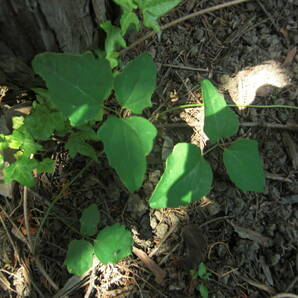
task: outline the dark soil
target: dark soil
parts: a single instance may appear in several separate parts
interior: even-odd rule
[[[198,202],[182,208],[155,210],[149,209],[147,202],[164,169],[165,156],[177,142],[190,142],[206,149],[209,145],[202,131],[202,110],[198,108],[177,110],[153,119],[159,130],[154,149],[148,158],[148,173],[143,186],[137,193],[130,196],[104,158],[99,164],[94,163],[74,182],[55,205],[43,229],[38,249],[40,262],[59,288],[63,288],[71,277],[64,264],[67,246],[70,241],[79,237],[79,219],[82,209],[92,203],[96,203],[101,211],[101,227],[118,222],[122,223],[133,232],[136,247],[145,253],[160,268],[157,272],[143,263],[137,253],[113,266],[96,266],[83,282],[69,291],[69,297],[201,297],[196,287],[201,281],[209,289],[209,297],[270,297],[278,293],[298,293],[298,139],[297,128],[298,118],[296,110],[277,108],[266,109],[256,108],[236,110],[242,125],[237,136],[257,140],[266,174],[266,189],[264,193],[244,192],[237,189],[229,179],[223,167],[220,151],[215,150],[206,156],[214,171],[213,187],[209,195]],[[259,90],[252,104],[263,105],[285,105],[298,106],[298,56],[294,49],[298,42],[298,0],[271,0],[267,1],[252,1],[196,17],[174,26],[131,50],[123,57],[125,61],[147,50],[153,57],[158,67],[158,87],[153,99],[154,106],[143,113],[149,117],[177,105],[200,102],[199,82],[203,77],[212,80],[216,86],[229,90],[224,94],[227,100],[232,101],[234,90],[224,87],[228,77],[235,77],[240,70],[253,71],[256,66],[272,60],[277,62],[281,70],[291,81],[286,87]],[[2,297],[28,297],[40,297],[37,288],[47,297],[53,297],[57,292],[40,273],[25,246],[16,232],[12,235],[23,261],[21,267],[5,232],[1,230],[2,254],[0,276],[2,287]],[[58,192],[77,175],[89,161],[82,156],[71,161],[58,145],[53,154],[57,161],[57,168],[53,176],[41,176],[37,190],[29,192],[32,221],[38,225],[48,208],[53,194]],[[164,24],[198,10],[221,3],[217,0],[204,1],[186,0],[160,21]],[[190,269],[196,269],[202,261],[212,274],[207,281],[191,279]],[[18,201],[0,199],[13,220],[23,213]],[[143,33],[129,36],[129,42],[136,41]],[[24,276],[23,266],[29,267],[30,276]],[[9,283],[5,289],[1,274]]]

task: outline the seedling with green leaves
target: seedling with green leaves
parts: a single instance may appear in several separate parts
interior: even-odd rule
[[[202,263],[198,266],[200,267],[196,270],[191,270],[191,274],[193,279],[197,279],[199,280],[199,284],[197,287],[197,289],[200,293],[203,298],[208,298],[209,294],[208,290],[204,283],[204,281],[208,279],[211,275],[211,273],[207,272],[207,269],[204,263]]]
[[[141,24],[134,10],[139,9],[142,14],[145,26],[152,28],[156,31],[160,30],[157,20],[182,0],[114,0],[124,10],[120,20],[121,27],[113,26],[110,21],[100,24],[107,34],[104,52],[98,50],[81,54],[44,53],[36,56],[32,62],[33,70],[45,80],[46,89],[34,88],[37,100],[33,104],[31,114],[25,118],[17,117],[13,119],[13,132],[9,135],[0,134],[0,150],[15,149],[15,162],[4,168],[4,180],[6,184],[14,180],[31,188],[34,184],[33,171],[42,172],[51,172],[54,168],[54,162],[48,158],[43,158],[44,154],[43,142],[54,138],[62,141],[71,158],[81,154],[99,163],[97,144],[101,142],[110,165],[116,172],[124,185],[131,193],[140,189],[146,176],[147,164],[146,158],[153,148],[157,130],[153,123],[141,116],[145,108],[152,107],[151,97],[156,87],[156,67],[150,55],[143,53],[122,67],[115,68],[119,65],[119,48],[126,46],[124,35],[132,26],[139,31]],[[201,85],[204,109],[204,130],[214,148],[219,147],[223,152],[223,162],[233,183],[242,190],[263,192],[265,181],[256,141],[238,138],[233,142],[223,143],[222,139],[232,137],[237,133],[239,124],[237,116],[226,103],[223,97],[209,80],[202,80]],[[213,176],[210,165],[205,159],[206,154],[193,144],[179,142],[167,159],[165,170],[149,201],[150,208],[172,208],[185,205],[199,200],[210,192]],[[73,240],[69,247],[66,263],[70,272],[80,274],[88,269],[91,265],[93,253],[104,263],[115,262],[129,254],[131,242],[127,231],[120,225],[105,228],[99,233],[93,246],[86,240]],[[95,207],[93,206],[83,212],[81,220],[81,232],[83,236],[93,236],[96,232],[98,217]],[[109,98],[114,98],[120,108],[110,108]],[[125,243],[126,247],[124,251],[118,247],[117,241]],[[129,110],[130,117],[122,117],[124,109]],[[5,160],[0,153],[0,166],[4,167]],[[88,215],[95,221],[89,222]]]
[[[95,255],[102,264],[115,264],[120,260],[130,255],[132,251],[132,234],[123,226],[119,224],[113,224],[115,225],[105,227],[98,233],[96,238],[93,242],[93,244],[84,239],[76,240],[72,240],[69,244],[65,263],[69,272],[80,276],[90,269],[93,263],[93,256]],[[80,220],[80,232],[83,237],[88,237],[88,239],[96,234],[98,231],[97,227],[100,222],[100,215],[96,204],[92,204],[83,210]]]

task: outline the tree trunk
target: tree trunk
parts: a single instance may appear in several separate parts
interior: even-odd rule
[[[17,86],[23,88],[30,88],[36,85],[36,78],[30,66],[31,61],[36,54],[47,51],[62,52],[80,53],[90,49],[99,47],[100,40],[104,40],[99,32],[99,23],[104,22],[108,17],[108,1],[104,0],[0,0],[0,85]]]

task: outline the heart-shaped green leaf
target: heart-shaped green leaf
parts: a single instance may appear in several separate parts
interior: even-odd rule
[[[211,142],[217,142],[219,139],[232,136],[237,132],[239,126],[239,122],[237,117],[235,113],[228,107],[223,97],[217,90],[209,80],[202,80],[201,86],[204,104],[204,131],[209,138]]]
[[[114,224],[114,225],[107,227],[100,231],[95,241],[94,246],[94,250],[95,254],[100,261],[104,264],[115,264],[122,259],[130,255],[132,251],[132,247],[133,243],[132,236],[131,232],[125,229],[125,227],[119,224]]]
[[[124,119],[120,119],[114,116],[110,116],[98,130],[98,134],[104,145],[104,150],[108,158],[110,166],[114,168],[125,186],[126,186],[131,193],[140,188],[143,182],[147,166],[146,157],[152,149],[154,139],[157,133],[157,131],[154,125],[144,118],[135,116]]]
[[[127,64],[123,71],[115,77],[115,91],[116,97],[119,103],[125,108],[129,109],[137,114],[141,114],[144,108],[151,106],[151,97],[155,89],[156,85],[156,68],[154,63],[150,55],[146,54],[142,54]]]
[[[80,220],[80,233],[84,236],[92,236],[96,234],[98,225],[100,220],[100,215],[97,206],[93,203],[83,210]]]
[[[49,90],[49,94],[48,98],[70,121],[73,126],[81,125],[97,116],[103,105],[104,100],[108,97],[112,89],[113,79],[111,68],[108,61],[104,59],[96,59],[91,52],[87,52],[83,54],[77,54],[45,53],[37,55],[33,60],[32,64],[34,71],[44,79]]]
[[[66,264],[68,272],[73,274],[80,275],[84,274],[92,265],[94,251],[93,247],[88,241],[84,240],[72,240],[68,246],[67,255],[64,263]]]
[[[210,166],[207,161],[205,161],[201,154],[200,149],[194,145],[187,143],[179,143],[175,145],[172,153],[167,158],[165,171],[157,185],[149,201],[150,207],[153,208],[173,208],[189,204],[191,202],[200,200],[203,196],[208,194],[211,188],[212,180],[212,171]]]
[[[264,192],[265,180],[264,171],[261,164],[261,161],[258,149],[258,143],[254,140],[242,139],[238,139],[227,148],[226,147],[224,151],[223,158],[224,164],[227,170],[228,175],[235,185],[242,190],[248,191]]]

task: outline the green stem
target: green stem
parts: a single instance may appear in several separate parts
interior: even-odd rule
[[[33,255],[35,255],[36,249],[37,244],[40,237],[40,234],[43,227],[53,207],[63,196],[65,192],[89,167],[93,161],[94,160],[90,159],[83,169],[66,185],[64,186],[58,194],[59,195],[54,196],[54,197],[45,214],[43,217],[36,235],[36,239],[35,239],[32,251],[33,251]]]
[[[243,105],[233,104],[228,104],[227,106],[231,107],[235,107],[254,108],[279,108],[290,109],[294,109],[298,110],[298,106],[280,105]],[[188,104],[176,106],[159,113],[159,117],[160,116],[173,111],[175,110],[189,108],[202,107],[205,105],[202,103],[200,104]]]
[[[219,144],[217,143],[208,149],[202,154],[203,156],[206,155],[213,150],[219,146]]]

